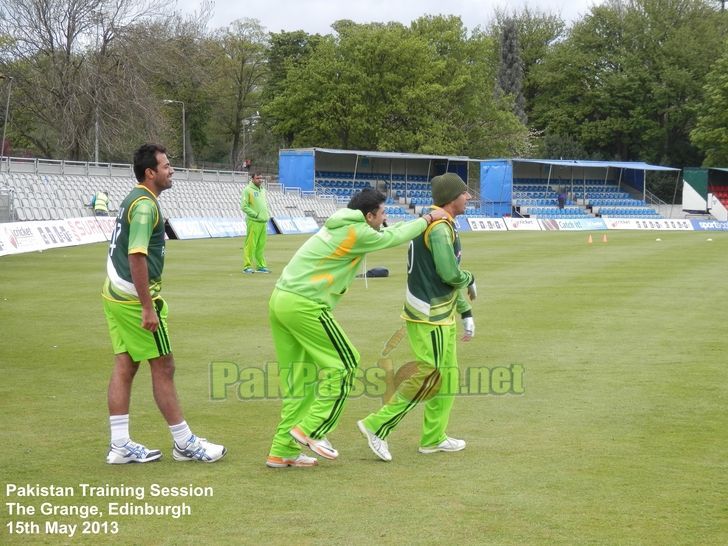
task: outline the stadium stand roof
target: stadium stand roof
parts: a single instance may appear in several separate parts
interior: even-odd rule
[[[477,161],[466,156],[421,154],[413,153],[375,151],[355,150],[346,150],[323,148],[314,147],[307,149],[317,152],[334,154],[353,155],[367,157],[389,159],[414,159],[437,160]]]
[[[655,165],[642,162],[599,161],[587,160],[566,160],[544,159],[511,159],[511,161],[517,162],[534,163],[569,167],[602,168],[630,169],[648,171],[679,171],[681,169]]]

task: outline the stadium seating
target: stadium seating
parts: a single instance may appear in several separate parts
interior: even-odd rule
[[[355,192],[367,187],[372,187],[378,189],[399,202],[415,205],[423,205],[430,204],[430,187],[427,175],[408,175],[388,173],[359,173],[331,171],[316,171],[314,187],[316,194],[336,199],[342,203],[346,203]]]
[[[22,221],[59,219],[94,215],[89,205],[91,198],[98,189],[108,190],[112,214],[135,183],[131,176],[92,176],[11,172],[0,174],[0,186],[6,189],[12,197],[12,210],[11,219]],[[240,206],[240,200],[244,181],[205,180],[189,176],[185,178],[176,177],[172,188],[161,194],[160,203],[166,217],[215,217],[244,219]],[[268,194],[271,213],[280,216],[313,216],[320,224],[337,209],[338,205],[334,200],[320,198],[312,193],[305,194],[297,190],[282,191],[276,184],[272,184]]]
[[[662,218],[659,214],[642,200],[633,198],[630,193],[620,190],[618,186],[599,179],[580,180],[571,185],[571,181],[527,178],[515,178],[513,188],[513,203],[520,213],[539,218],[581,218],[593,216],[600,216],[616,218]],[[558,207],[558,195],[556,189],[560,187],[568,187],[568,198],[563,209]]]
[[[718,186],[712,185],[708,188],[708,192],[713,194],[722,204],[728,207],[728,186]]]
[[[269,205],[272,215],[282,217],[313,216],[319,225],[338,208],[345,205],[353,193],[365,187],[378,187],[389,195],[384,207],[391,222],[411,219],[431,203],[430,183],[425,175],[410,175],[366,173],[357,174],[340,172],[317,172],[315,192],[303,192],[297,189],[284,190],[274,183],[269,186]],[[111,211],[117,208],[134,183],[130,168],[126,166],[127,175],[122,176],[45,173],[41,172],[0,172],[0,187],[9,195],[10,219],[21,220],[48,220],[93,215],[89,202],[98,189],[109,190]],[[516,179],[513,188],[513,202],[520,214],[533,217],[566,219],[598,216],[616,218],[662,218],[659,214],[644,202],[619,189],[616,185],[597,180],[587,180],[579,186],[575,184],[563,208],[559,208],[555,189],[562,184],[558,181],[550,187],[545,179]],[[161,195],[160,200],[166,217],[217,217],[243,219],[244,215],[240,209],[240,196],[245,182],[241,175],[239,180],[213,173],[191,171],[175,176],[173,187]],[[468,204],[465,214],[469,216],[494,216],[493,205],[475,200]],[[728,203],[728,186],[709,188],[718,198]]]
[[[651,208],[643,206],[644,207],[598,207],[598,215],[602,217],[617,218],[641,218],[658,219],[663,217],[658,212]]]

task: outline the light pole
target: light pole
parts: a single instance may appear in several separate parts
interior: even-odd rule
[[[169,104],[180,104],[182,109],[182,144],[183,164],[183,168],[187,168],[186,159],[186,135],[185,104],[183,101],[167,99],[163,99],[162,103]]]
[[[0,142],[0,159],[4,158],[6,132],[9,113],[10,98],[11,94],[12,83],[14,78],[10,76],[4,74],[0,74],[0,79],[8,80],[7,91],[7,95],[5,109],[5,115],[4,119],[2,139]],[[1,168],[1,162],[0,165]]]

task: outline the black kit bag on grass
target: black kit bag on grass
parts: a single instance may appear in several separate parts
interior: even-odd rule
[[[383,277],[389,277],[389,269],[382,267],[374,267],[376,268],[369,269],[366,273],[366,277],[370,278]],[[356,276],[359,278],[363,278],[364,277],[363,273]]]

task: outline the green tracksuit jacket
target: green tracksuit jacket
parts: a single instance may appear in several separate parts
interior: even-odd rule
[[[373,230],[367,223],[361,211],[345,208],[339,210],[328,219],[321,230],[304,243],[283,271],[276,287],[323,304],[329,309],[333,309],[347,290],[358,271],[358,265],[365,254],[399,245],[414,238],[425,230],[428,222],[424,219],[408,222],[401,222],[380,231]]]

